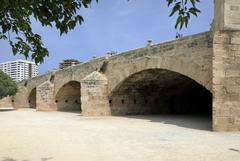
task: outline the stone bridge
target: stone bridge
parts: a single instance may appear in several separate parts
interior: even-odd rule
[[[16,108],[35,108],[39,111],[58,111],[76,110],[80,112],[85,116],[127,115],[128,114],[207,114],[213,117],[213,130],[220,131],[227,131],[240,130],[240,20],[240,2],[236,0],[220,0],[215,2],[215,15],[214,24],[211,31],[154,45],[148,44],[146,47],[121,53],[121,54],[94,59],[86,63],[36,77],[32,79],[23,81],[18,84],[19,89],[17,94],[11,98],[6,98],[0,101],[0,106],[13,106]]]

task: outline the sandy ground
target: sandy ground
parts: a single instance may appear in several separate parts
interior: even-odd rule
[[[83,117],[76,113],[54,112],[36,112],[31,109],[24,109],[20,110],[0,110],[0,161],[240,161],[240,133],[218,133],[209,131],[211,125],[211,121],[201,117],[165,116],[142,116],[120,117]]]

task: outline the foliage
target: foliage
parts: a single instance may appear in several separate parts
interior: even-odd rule
[[[12,80],[9,76],[2,71],[0,69],[0,99],[4,97],[11,96],[15,95],[17,91],[17,87],[16,82]]]
[[[173,5],[172,11],[170,15],[171,16],[178,13],[178,19],[177,17],[175,28],[180,28],[181,30],[183,26],[187,27],[189,21],[191,17],[191,15],[197,16],[200,11],[196,6],[198,5],[196,4],[200,2],[200,0],[167,0],[168,4],[168,6]]]
[[[0,38],[8,41],[12,48],[12,51],[14,55],[18,54],[23,55],[27,58],[29,57],[37,63],[41,63],[44,61],[44,57],[49,56],[49,51],[45,48],[40,36],[32,31],[31,23],[31,19],[34,18],[44,26],[56,27],[60,31],[60,35],[69,31],[75,28],[77,24],[82,24],[84,20],[82,16],[77,13],[83,7],[87,8],[92,4],[92,0],[26,0],[2,0],[0,6]],[[200,0],[166,0],[169,6],[174,5],[172,12],[170,15],[171,16],[178,12],[179,16],[176,22],[176,29],[180,23],[180,30],[184,24],[187,26],[191,14],[196,15],[200,12],[196,7],[196,3]],[[14,35],[15,38],[12,41],[10,35]],[[94,1],[98,2],[98,0],[94,0]]]
[[[33,33],[31,26],[31,18],[34,18],[41,23],[42,26],[55,26],[59,30],[61,35],[68,32],[70,30],[74,29],[77,23],[81,24],[83,21],[83,17],[77,14],[77,11],[83,6],[86,8],[88,8],[92,0],[28,0],[2,0],[0,7],[0,24],[1,28],[0,33],[0,39],[7,39],[11,45],[12,49],[14,55],[19,54],[23,54],[27,59],[31,54],[31,59],[35,60],[36,63],[40,63],[43,62],[43,58],[49,55],[48,50],[43,47],[43,43],[40,35]],[[16,36],[15,41],[11,40],[10,33],[14,33]]]

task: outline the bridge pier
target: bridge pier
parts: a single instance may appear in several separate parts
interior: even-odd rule
[[[57,109],[55,102],[54,91],[54,85],[49,81],[47,81],[37,86],[36,93],[36,110],[39,111],[56,111]]]
[[[214,21],[213,52],[213,87],[212,85],[213,93],[213,130],[218,131],[240,131],[240,0],[215,0],[215,17]]]
[[[240,31],[220,31],[215,33],[214,38],[214,43],[213,48],[214,46],[213,67],[213,126],[214,131],[240,131]]]
[[[81,82],[81,100],[82,114],[85,116],[105,116],[110,115],[110,110],[108,98],[108,81],[105,75],[102,74],[96,71],[94,71],[94,72],[85,77]]]
[[[13,103],[13,107],[18,108],[27,108],[29,107],[28,98],[28,89],[24,86],[20,86],[22,87],[18,87],[18,91],[17,93],[13,98],[14,102]]]

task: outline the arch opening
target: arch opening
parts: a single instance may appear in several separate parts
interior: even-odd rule
[[[109,97],[109,102],[111,109],[112,115],[150,115],[154,114],[161,115],[165,114],[168,115],[202,115],[207,116],[211,121],[212,111],[212,96],[211,92],[201,85],[195,81],[190,78],[178,73],[171,71],[163,69],[151,69],[149,70],[145,70],[134,74],[127,78],[116,87],[111,93]]]
[[[55,102],[59,111],[80,111],[81,113],[81,105],[80,96],[81,98],[80,91],[80,82],[75,81],[71,81],[61,87],[57,94],[55,98]]]
[[[29,107],[32,108],[36,109],[36,88],[32,89],[32,90],[29,95],[28,100]]]

